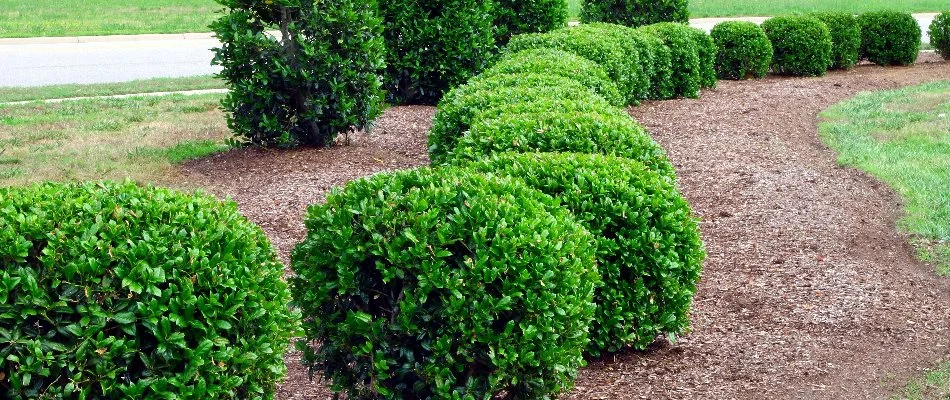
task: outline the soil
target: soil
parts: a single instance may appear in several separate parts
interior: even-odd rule
[[[667,150],[677,168],[681,189],[702,221],[701,227],[708,254],[693,310],[693,332],[672,343],[662,338],[647,352],[628,351],[590,362],[577,379],[575,390],[561,397],[569,399],[747,398],[828,399],[886,398],[920,371],[950,357],[950,279],[936,277],[932,268],[917,261],[906,237],[894,229],[901,212],[901,199],[883,184],[854,169],[840,167],[817,135],[818,112],[861,91],[895,88],[950,77],[950,64],[926,52],[916,67],[897,68],[868,66],[808,79],[776,77],[743,82],[721,81],[717,89],[702,92],[702,99],[653,102],[629,110]],[[322,201],[329,190],[355,178],[382,171],[426,165],[426,135],[434,110],[427,107],[391,107],[371,132],[351,134],[350,145],[324,150],[269,151],[237,150],[186,165],[183,170],[188,182],[236,200],[245,215],[264,229],[286,262],[293,246],[306,234],[301,220],[307,205]],[[296,352],[288,355],[288,378],[279,388],[278,399],[326,399],[332,397],[320,380],[311,381]]]

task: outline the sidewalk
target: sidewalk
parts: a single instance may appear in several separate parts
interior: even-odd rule
[[[112,95],[98,96],[76,97],[53,99],[42,99],[22,101],[8,102],[4,103],[0,102],[0,106],[6,106],[27,104],[40,102],[48,104],[55,103],[60,103],[68,101],[72,101],[94,99],[119,99],[137,97],[154,97],[170,95],[183,95],[187,96],[222,93],[227,93],[229,89],[204,89],[200,90],[176,91],[138,93],[130,94]]]

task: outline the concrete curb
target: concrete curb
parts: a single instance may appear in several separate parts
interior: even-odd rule
[[[222,93],[227,93],[229,89],[204,89],[202,90],[179,91],[163,92],[156,92],[129,94],[101,96],[78,97],[55,99],[34,100],[0,103],[0,106],[21,105],[35,103],[46,103],[44,104],[60,103],[70,101],[97,99],[119,99],[137,97],[156,97],[176,94],[189,96],[196,95]]]

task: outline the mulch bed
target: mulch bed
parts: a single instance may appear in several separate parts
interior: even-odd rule
[[[563,397],[568,399],[743,398],[885,398],[924,368],[950,358],[950,279],[936,277],[931,268],[916,261],[906,238],[894,229],[901,210],[901,200],[884,185],[858,171],[837,166],[834,155],[817,137],[818,112],[861,91],[894,88],[950,77],[950,65],[925,52],[917,66],[902,69],[866,66],[813,79],[770,78],[740,82],[722,81],[717,89],[703,92],[701,99],[652,102],[629,110],[667,150],[678,169],[680,187],[699,217],[708,255],[693,311],[693,332],[674,343],[661,339],[648,352],[626,352],[593,361],[581,372],[576,389]],[[397,107],[388,110],[370,133],[351,134],[350,145],[324,150],[269,151],[237,150],[191,163],[183,168],[184,182],[236,200],[245,215],[264,229],[285,261],[305,232],[301,221],[307,205],[322,201],[330,189],[367,174],[428,164],[425,136],[434,111],[431,107]],[[289,374],[279,391],[279,399],[326,399],[332,396],[319,379],[311,382],[296,352],[287,356]]]

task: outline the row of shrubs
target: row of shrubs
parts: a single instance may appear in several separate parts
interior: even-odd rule
[[[779,74],[801,76],[819,76],[831,69],[850,69],[862,59],[884,66],[914,64],[919,54],[922,32],[917,22],[911,14],[891,11],[877,11],[856,16],[848,13],[818,13],[770,18],[760,26],[750,22],[729,21],[718,24],[710,33],[717,46],[716,70],[720,79],[740,79],[763,76],[770,71]],[[950,28],[950,13],[943,13],[935,19],[930,28],[931,40],[940,54],[946,55],[947,32]]]

